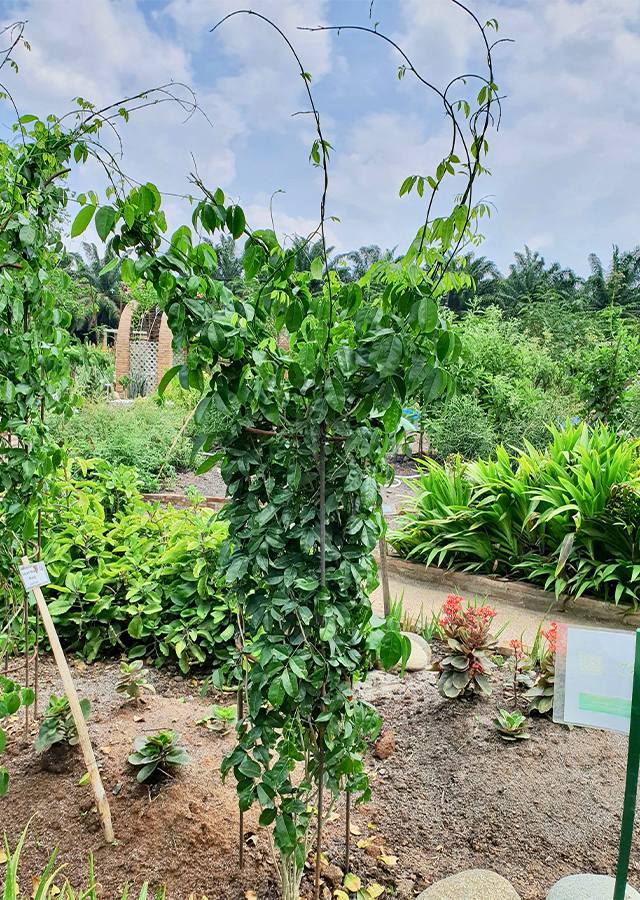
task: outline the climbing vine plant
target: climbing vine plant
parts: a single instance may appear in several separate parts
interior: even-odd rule
[[[431,176],[410,176],[400,189],[429,195],[429,208],[445,176],[462,174],[466,185],[449,217],[425,220],[403,261],[379,266],[367,277],[380,280],[384,290],[373,303],[364,303],[361,284],[345,285],[317,259],[308,273],[295,272],[295,252],[284,248],[272,230],[250,230],[241,207],[194,178],[202,197],[194,209],[191,225],[179,228],[164,247],[164,222],[158,190],[149,183],[97,211],[117,254],[136,252],[121,265],[124,282],[148,281],[157,292],[174,336],[174,347],[187,349],[186,361],[165,374],[160,390],[176,375],[183,387],[195,387],[205,393],[194,418],[202,423],[210,403],[231,417],[220,456],[229,498],[225,511],[230,533],[219,560],[237,600],[239,653],[244,657],[246,711],[237,725],[237,745],[223,762],[223,773],[234,772],[241,812],[260,804],[260,824],[271,827],[285,898],[296,898],[316,820],[319,849],[322,823],[342,789],[365,800],[370,790],[363,763],[366,737],[380,727],[374,709],[353,697],[353,683],[365,674],[381,644],[388,662],[398,661],[404,648],[399,637],[376,627],[366,595],[376,579],[372,551],[384,528],[379,487],[392,475],[384,458],[397,434],[405,399],[420,392],[427,403],[449,386],[448,368],[460,353],[460,340],[439,314],[437,298],[457,281],[446,269],[453,251],[472,236],[473,219],[485,209],[471,206],[471,191],[487,149],[485,134],[497,99],[485,29],[481,28],[490,64],[474,109],[464,100],[457,105],[471,132],[466,138],[445,91],[441,96],[453,124],[453,148]],[[215,278],[216,255],[202,237],[218,232],[245,239],[243,264],[246,276],[261,285],[251,297],[236,297]],[[323,243],[329,150],[310,91],[310,77],[284,34],[297,62],[318,129],[310,161],[325,171],[319,231]],[[311,294],[309,280],[323,281],[323,291]],[[202,434],[197,447],[209,450],[211,439]],[[416,70],[405,59],[400,74]]]
[[[367,739],[381,725],[373,709],[353,696],[353,682],[364,676],[379,649],[388,664],[399,660],[405,647],[397,634],[384,632],[373,619],[367,595],[376,578],[371,552],[384,528],[379,487],[392,475],[384,457],[397,436],[404,401],[420,392],[427,403],[450,385],[448,370],[460,352],[460,340],[438,311],[438,295],[468,280],[447,271],[453,253],[472,236],[474,220],[486,207],[472,205],[472,189],[487,149],[486,135],[497,101],[486,27],[479,26],[490,66],[474,105],[448,99],[457,82],[439,94],[452,125],[452,148],[431,175],[410,175],[400,193],[414,189],[429,200],[426,218],[402,262],[379,265],[367,277],[379,280],[383,289],[373,302],[364,302],[361,284],[345,285],[317,259],[308,273],[295,272],[295,252],[283,247],[272,230],[250,230],[241,207],[195,179],[201,194],[190,222],[167,239],[160,193],[151,183],[123,192],[113,185],[107,204],[100,206],[95,196],[83,197],[71,234],[80,234],[94,217],[98,233],[122,260],[122,280],[131,285],[143,280],[155,289],[173,332],[175,349],[186,349],[186,361],[163,377],[161,391],[173,377],[204,392],[194,418],[202,423],[211,403],[231,417],[220,458],[230,500],[225,509],[230,534],[219,559],[237,601],[239,653],[244,661],[244,712],[237,725],[237,745],[223,763],[223,773],[234,772],[242,812],[259,803],[261,825],[269,827],[278,857],[284,898],[296,899],[306,857],[313,842],[312,823],[317,822],[316,889],[318,893],[322,822],[342,790],[366,800],[370,790],[363,763]],[[219,233],[245,239],[243,267],[259,286],[251,296],[237,297],[215,278],[216,256],[202,236]],[[311,94],[310,77],[283,32],[305,85],[318,132],[309,156],[324,173],[319,232],[323,244],[330,153]],[[51,175],[71,157],[80,163],[89,152],[79,130],[67,134],[51,122],[41,135],[60,154],[51,160]],[[38,228],[29,215],[15,221],[24,259],[30,260],[30,245],[48,253],[52,226],[65,194],[54,196],[41,245],[26,227]],[[431,218],[432,203],[445,177],[462,176],[465,185],[449,216]],[[11,404],[23,402],[14,381],[7,391],[1,428],[18,421]],[[40,174],[38,209],[47,210],[53,182]],[[88,107],[80,128],[95,128],[105,115]],[[32,394],[40,401],[50,382],[42,376]],[[398,73],[420,76],[405,55]],[[3,491],[23,490],[24,479],[17,477]],[[29,378],[47,359],[31,358]],[[309,292],[309,279],[323,282],[322,292]],[[202,434],[198,448],[210,449],[210,438]]]

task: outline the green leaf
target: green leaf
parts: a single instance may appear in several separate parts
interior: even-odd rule
[[[325,398],[332,409],[339,413],[344,409],[345,403],[345,394],[341,381],[335,376],[330,376],[325,383]]]
[[[88,205],[81,209],[74,220],[71,230],[71,238],[77,237],[84,232],[92,220],[96,207],[92,205]]]
[[[368,509],[373,509],[378,497],[377,483],[374,477],[368,475],[364,480],[360,488],[360,498],[363,506]]]
[[[403,352],[403,346],[401,338],[397,335],[383,337],[384,343],[380,350],[378,358],[378,368],[380,375],[384,378],[394,374],[398,368],[402,358]]]
[[[423,388],[423,395],[427,403],[438,397],[444,388],[445,384],[445,376],[442,369],[438,368],[434,368],[429,372],[424,381]]]
[[[295,300],[288,305],[285,315],[285,325],[289,333],[293,334],[298,331],[304,319],[304,315],[301,303],[297,300]]]
[[[312,279],[317,280],[321,280],[323,273],[323,263],[321,258],[317,257],[312,260],[310,267],[310,272]]]
[[[99,278],[111,271],[117,267],[120,261],[118,257],[114,257],[103,267],[99,273]]]
[[[301,388],[305,380],[304,374],[299,364],[294,362],[288,367],[288,379],[291,385],[297,390]]]
[[[97,212],[95,216],[95,225],[97,233],[100,239],[105,242],[111,231],[113,231],[116,221],[116,214],[114,209],[110,206],[102,206]]]
[[[133,260],[127,257],[122,260],[121,273],[122,281],[129,286],[137,284],[138,278]]]
[[[230,228],[233,238],[236,240],[240,238],[244,232],[246,222],[244,213],[240,206],[236,205],[233,209],[232,220],[231,218]]]
[[[158,389],[157,390],[159,395],[162,396],[167,386],[180,370],[182,368],[182,364],[178,364],[167,370],[162,377],[158,385]]]
[[[135,639],[139,639],[142,635],[143,627],[143,622],[141,616],[136,616],[132,618],[128,625],[127,630],[130,636]]]
[[[270,684],[268,692],[268,699],[273,708],[278,710],[281,706],[285,696],[285,688],[281,679],[276,677]]]

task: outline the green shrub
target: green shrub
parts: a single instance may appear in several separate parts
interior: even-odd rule
[[[398,530],[389,535],[390,542],[401,554],[447,567],[524,578],[552,590],[579,596],[586,592],[617,602],[623,600],[637,606],[640,598],[640,442],[629,441],[601,425],[592,431],[585,425],[551,430],[552,441],[542,453],[529,444],[524,452],[512,456],[500,445],[493,460],[481,460],[463,465],[457,460],[444,469],[432,460],[424,464],[420,484],[411,486],[416,494],[416,506],[400,518]]]
[[[136,474],[122,466],[115,470],[103,460],[75,461],[84,478],[75,478],[73,465],[59,473],[51,485],[43,515],[43,559],[47,565],[52,584],[46,588],[50,611],[65,649],[92,659],[104,651],[125,650],[130,658],[152,657],[157,665],[175,659],[184,673],[193,665],[208,663],[227,672],[233,665],[235,614],[222,592],[217,564],[219,547],[228,530],[210,511],[195,508],[185,510],[165,509],[145,504],[136,488]]]
[[[475,397],[462,396],[454,396],[447,406],[442,417],[429,423],[426,430],[431,446],[438,458],[443,460],[458,453],[463,459],[474,459],[480,456],[487,456],[492,453],[496,444],[496,434],[490,424],[487,413],[480,407]]]
[[[159,483],[158,476],[163,465],[162,478],[170,480],[177,470],[185,470],[190,467],[192,454],[192,441],[186,434],[180,437],[172,449],[172,445],[184,423],[186,416],[184,410],[168,406],[159,406],[147,399],[141,399],[127,406],[87,402],[70,421],[57,423],[58,438],[65,443],[68,450],[84,458],[100,457],[114,466],[123,465],[135,468],[140,477],[142,491],[153,491],[158,489]]]

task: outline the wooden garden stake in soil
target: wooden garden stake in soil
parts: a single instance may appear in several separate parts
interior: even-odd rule
[[[380,563],[380,577],[383,595],[383,606],[385,619],[391,615],[390,598],[389,583],[387,561],[387,555],[386,534],[381,534],[379,541]]]
[[[244,864],[244,812],[240,808],[239,815],[239,868],[243,870]],[[237,721],[240,722],[243,716],[243,687],[240,683],[237,694]]]
[[[33,592],[60,675],[78,733],[79,741],[95,797],[98,811],[101,817],[105,841],[111,844],[114,840],[114,836],[109,805],[106,796],[99,772],[86,725],[69,668],[65,657],[45,600],[40,587],[35,586]],[[20,560],[25,566],[30,564],[29,558],[25,556]]]

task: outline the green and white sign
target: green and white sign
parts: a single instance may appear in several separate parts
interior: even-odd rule
[[[556,672],[553,720],[559,722],[615,730],[629,734],[625,794],[613,900],[624,900],[626,888],[635,815],[640,764],[640,628],[634,633],[611,630],[557,625]]]
[[[634,632],[559,625],[556,660],[556,676],[553,720],[558,722],[613,730],[629,734],[636,636]]]

